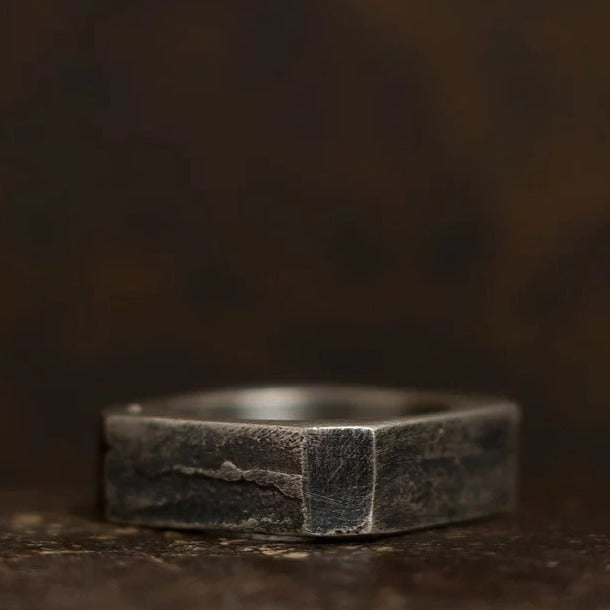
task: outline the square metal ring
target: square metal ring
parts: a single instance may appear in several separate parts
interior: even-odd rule
[[[471,519],[511,509],[515,503],[519,407],[505,399],[435,392],[351,386],[289,386],[206,392],[107,408],[103,413],[105,447],[104,466],[105,509],[108,520],[147,526],[229,531],[292,537],[372,536]]]

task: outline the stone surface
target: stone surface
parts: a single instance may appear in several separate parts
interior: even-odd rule
[[[563,478],[561,485],[541,494],[541,482],[533,481],[525,502],[516,515],[356,543],[288,543],[119,526],[102,521],[92,507],[92,499],[73,492],[0,492],[0,609],[7,610],[164,610],[168,608],[236,610],[288,610],[296,606],[303,610],[370,610],[441,610],[446,609],[535,610],[605,610],[610,607],[610,525],[607,490],[598,486],[584,493],[579,479]]]

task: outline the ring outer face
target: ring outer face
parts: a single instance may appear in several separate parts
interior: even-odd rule
[[[378,421],[329,423],[242,421],[216,421],[178,416],[172,412],[134,413],[127,407],[108,408],[103,415],[105,447],[104,464],[104,497],[106,518],[117,523],[201,530],[217,530],[292,537],[374,536],[467,520],[513,509],[516,500],[519,409],[515,404],[502,399],[474,400],[471,404],[462,398],[463,407],[431,414],[383,419]]]

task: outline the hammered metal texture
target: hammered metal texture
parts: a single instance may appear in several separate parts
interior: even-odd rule
[[[375,390],[366,417],[305,420],[230,419],[206,410],[206,395],[201,395],[202,408],[197,411],[198,397],[189,397],[190,410],[180,409],[175,401],[111,408],[104,413],[105,455],[105,496],[107,517],[113,521],[163,527],[241,531],[288,536],[343,536],[383,534],[473,518],[510,509],[515,502],[518,408],[505,400],[440,395],[446,410],[397,415],[379,405],[380,417],[374,418],[376,398],[384,397]],[[311,394],[309,408],[326,392],[343,397],[347,404],[354,395],[368,396],[369,389],[297,388],[304,396]],[[248,391],[217,394],[224,403],[240,400]],[[388,396],[404,396],[407,403],[412,393],[387,390]]]

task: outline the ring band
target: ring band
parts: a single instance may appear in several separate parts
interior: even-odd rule
[[[343,386],[293,386],[207,392],[107,408],[103,413],[105,446],[104,477],[106,515],[111,521],[159,527],[240,531],[279,536],[318,537],[379,535],[470,519],[510,509],[514,505],[516,488],[516,456],[519,410],[515,404],[504,399],[444,393]]]

